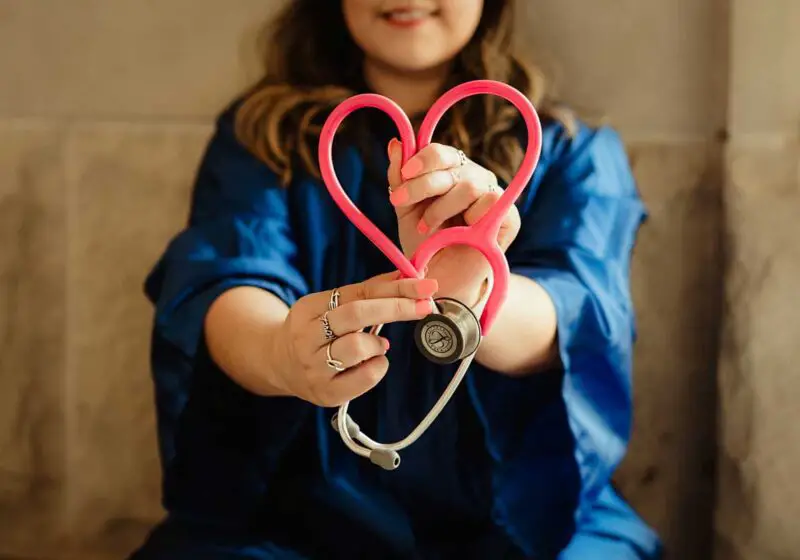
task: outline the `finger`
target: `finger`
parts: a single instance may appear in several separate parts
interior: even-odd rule
[[[438,283],[433,279],[416,279],[398,278],[400,272],[392,271],[369,279],[363,282],[344,286],[339,289],[338,306],[358,300],[401,297],[415,299],[422,299],[430,297],[438,290]],[[311,311],[311,316],[318,319],[327,309],[332,297],[332,290],[308,295],[308,307]]]
[[[497,240],[499,247],[505,252],[516,238],[520,230],[521,224],[521,219],[518,210],[515,206],[512,206],[501,225],[498,235]]]
[[[331,358],[340,361],[343,368],[351,368],[370,358],[383,355],[389,350],[389,341],[385,338],[359,331],[347,334],[334,340],[331,344],[330,349]],[[321,364],[326,363],[328,350],[327,345],[317,351],[315,358]]]
[[[419,320],[433,312],[431,299],[423,299],[415,300],[407,298],[385,298],[383,299],[371,299],[355,301],[338,307],[327,314],[330,327],[334,334],[341,337],[345,334],[360,331],[369,326],[398,322]],[[324,338],[324,330],[320,327],[320,347],[327,342]]]
[[[451,218],[460,215],[466,211],[487,192],[486,187],[478,186],[473,181],[462,181],[452,188],[448,193],[433,201],[425,211],[417,227],[418,231],[423,234],[437,228]]]
[[[372,389],[382,380],[388,370],[389,362],[385,356],[377,356],[366,361],[333,377],[328,384],[325,406],[335,407],[360,396]]]
[[[450,191],[460,181],[460,174],[458,170],[454,169],[448,170],[438,170],[427,173],[411,179],[394,189],[390,197],[390,202],[396,207],[401,207],[413,205],[432,197],[441,196]]]
[[[463,216],[465,222],[468,226],[477,223],[491,208],[499,199],[502,194],[494,191],[486,192],[485,190],[474,203],[468,209],[464,211]]]
[[[340,291],[339,306],[359,301],[392,298],[406,298],[413,300],[429,298],[438,290],[438,282],[434,279],[428,278],[422,279],[404,278],[387,282],[371,281],[345,286]]]
[[[390,190],[395,188],[402,183],[401,171],[400,171],[402,159],[402,143],[394,137],[388,144],[389,165],[387,175]]]
[[[500,247],[505,251],[510,245],[516,237],[519,231],[521,222],[518,210],[513,204],[504,217],[499,230],[497,240]],[[482,196],[468,209],[463,214],[466,225],[472,225],[478,222],[492,207],[502,196],[502,192],[493,191]]]
[[[437,170],[444,170],[453,167],[458,167],[462,163],[459,151],[455,148],[441,144],[436,143],[432,143],[421,150],[409,159],[402,168],[401,173],[404,180],[408,180],[426,173]]]

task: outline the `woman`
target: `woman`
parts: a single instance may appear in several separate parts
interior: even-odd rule
[[[222,114],[197,176],[189,224],[172,242],[147,280],[147,293],[157,307],[152,344],[167,518],[133,557],[138,559],[273,558],[512,558],[615,559],[659,557],[658,538],[614,492],[609,481],[626,448],[631,416],[631,354],[635,323],[627,281],[630,253],[644,213],[619,138],[609,129],[591,130],[548,104],[540,78],[512,53],[510,1],[452,0],[294,0],[279,17],[269,42],[266,76]],[[320,125],[333,106],[353,93],[373,91],[394,99],[415,121],[441,92],[456,83],[480,77],[503,81],[530,95],[544,122],[544,150],[534,178],[505,220],[499,238],[513,272],[508,297],[490,334],[483,340],[466,381],[431,429],[403,453],[402,466],[390,473],[349,452],[329,425],[334,406],[357,397],[350,411],[365,431],[383,442],[402,438],[423,417],[456,369],[432,364],[420,355],[411,340],[415,322],[431,312],[429,297],[452,297],[475,305],[490,269],[481,256],[465,248],[447,248],[430,263],[426,280],[400,280],[385,257],[345,220],[320,183],[315,157]],[[459,102],[440,125],[438,141],[401,166],[396,130],[386,116],[365,109],[348,118],[335,146],[335,167],[352,200],[409,255],[432,232],[456,223],[474,223],[496,200],[521,159],[526,137],[515,109],[488,96]],[[373,323],[387,323],[380,337],[360,331]],[[325,315],[335,288],[341,294],[336,308]]]

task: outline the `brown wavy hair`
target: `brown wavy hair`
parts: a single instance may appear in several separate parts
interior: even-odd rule
[[[240,141],[279,176],[283,185],[291,183],[295,166],[299,165],[314,177],[319,177],[316,148],[324,119],[337,104],[353,94],[367,90],[361,70],[363,54],[350,37],[339,2],[328,0],[292,0],[262,32],[261,38],[265,75],[245,92],[236,113],[236,132]],[[549,94],[543,73],[536,67],[524,61],[515,51],[512,44],[513,0],[493,0],[485,3],[481,19],[474,35],[454,61],[452,74],[445,88],[473,79],[492,79],[511,85],[527,95],[543,119],[552,118],[559,121],[570,131],[574,129],[574,120],[568,110],[559,106]],[[508,182],[521,162],[524,147],[521,143],[521,120],[515,108],[504,100],[490,96],[477,96],[463,100],[450,110],[437,128],[436,141],[459,147],[472,159],[490,169],[503,181]],[[359,116],[360,110],[345,122],[342,131]],[[364,129],[351,124],[350,129]]]

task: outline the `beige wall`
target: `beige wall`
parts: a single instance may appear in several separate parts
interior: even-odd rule
[[[800,37],[797,33],[800,5],[796,0],[773,0],[768,6],[756,0],[733,0],[732,9],[730,124],[731,139],[727,154],[728,175],[726,197],[728,263],[720,384],[721,422],[717,525],[719,560],[800,559],[800,439],[798,398],[800,394],[800,291],[796,285],[800,269],[800,143]]]
[[[522,2],[525,17],[520,25],[537,57],[552,71],[565,98],[591,115],[600,114],[620,129],[626,140],[641,193],[650,212],[650,219],[641,232],[633,267],[634,296],[638,311],[640,337],[636,353],[636,412],[634,441],[617,479],[623,492],[664,537],[674,558],[709,558],[714,481],[714,409],[716,352],[722,282],[720,240],[722,165],[719,137],[725,126],[727,93],[727,5],[719,0],[676,0],[665,2],[627,0],[589,5],[581,0]]]
[[[721,279],[720,225],[721,147],[717,140],[725,125],[727,62],[726,3],[716,0],[676,0],[669,2],[643,2],[635,0],[596,4],[590,7],[578,0],[525,3],[533,44],[558,75],[558,83],[567,99],[593,113],[600,113],[621,130],[627,142],[636,178],[651,217],[638,238],[633,270],[634,296],[638,311],[640,336],[636,353],[636,409],[633,444],[617,479],[623,492],[664,537],[673,558],[707,558],[713,500],[715,367]]]
[[[45,558],[119,558],[160,514],[151,389],[147,360],[150,309],[140,291],[144,273],[185,217],[192,174],[209,134],[212,115],[258,70],[251,42],[259,23],[276,5],[268,0],[194,1],[75,0],[70,2],[0,0],[0,240],[0,553]],[[792,0],[775,0],[773,10],[760,10],[755,0],[736,0],[730,25],[727,0],[621,1],[591,5],[577,0],[520,2],[525,43],[554,71],[566,100],[607,116],[625,135],[642,194],[652,214],[637,245],[633,274],[640,335],[637,355],[635,442],[618,478],[623,491],[664,536],[674,559],[710,558],[714,480],[717,347],[722,301],[722,231],[732,242],[722,389],[724,452],[719,530],[724,560],[774,542],[792,543],[790,511],[772,509],[789,478],[779,478],[790,463],[770,462],[776,450],[791,444],[786,428],[792,404],[783,381],[792,372],[792,332],[777,340],[766,336],[793,324],[785,299],[799,268],[791,203],[797,209],[797,131],[800,91],[789,53],[800,54],[789,23],[800,16]],[[722,138],[731,129],[729,227],[723,228]],[[786,398],[778,417],[766,413]],[[759,206],[771,213],[766,218],[752,215]],[[751,271],[750,262],[762,263],[763,274]],[[748,306],[738,306],[744,290]]]
[[[590,5],[583,0],[537,0],[519,3],[523,16],[518,27],[554,76],[561,92],[580,108],[602,112],[633,141],[675,142],[710,139],[715,131],[724,126],[727,54],[726,0],[673,0],[669,2],[626,0]]]

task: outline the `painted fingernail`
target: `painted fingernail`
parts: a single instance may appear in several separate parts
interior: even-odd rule
[[[384,351],[388,351],[390,348],[390,343],[388,339],[381,337],[382,342],[384,347]]]
[[[420,281],[418,291],[419,295],[423,297],[429,297],[433,295],[438,289],[438,281],[435,279],[425,279]]]
[[[415,158],[411,158],[401,169],[401,173],[404,179],[412,178],[418,175],[422,171],[423,165],[420,160]]]
[[[422,219],[418,222],[417,227],[417,231],[421,234],[426,234],[429,230],[430,229],[423,219]]]
[[[396,206],[404,203],[408,201],[409,197],[408,191],[406,187],[401,187],[392,191],[390,197],[390,202]]]
[[[389,156],[391,157],[392,153],[400,143],[396,138],[392,138],[388,144],[388,146],[387,151]]]
[[[426,299],[416,301],[416,313],[421,316],[426,316],[432,312],[432,305],[431,300]]]

